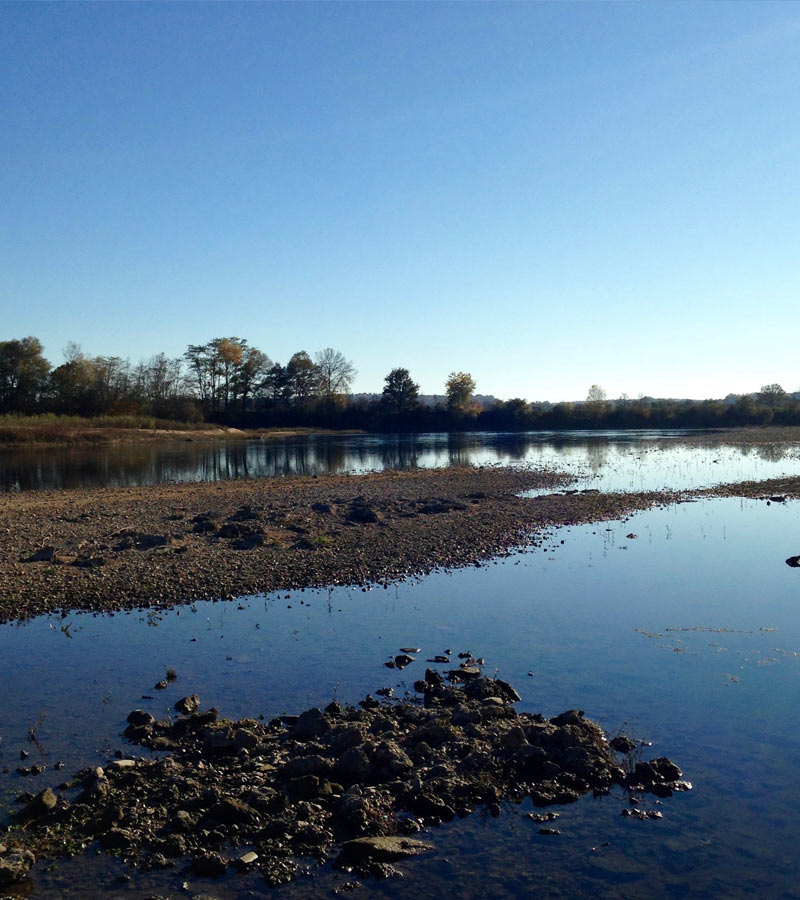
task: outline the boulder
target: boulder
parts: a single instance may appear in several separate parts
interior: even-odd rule
[[[329,730],[330,726],[323,712],[318,708],[312,708],[302,713],[299,717],[293,728],[293,737],[301,739],[307,739],[319,736]]]
[[[175,703],[174,708],[180,714],[188,716],[198,712],[200,703],[199,697],[196,693],[192,695],[182,698]]]
[[[22,880],[27,874],[36,862],[35,858],[32,852],[25,850],[17,850],[0,857],[0,885],[8,885]]]
[[[335,862],[336,866],[340,868],[358,865],[368,862],[392,862],[432,851],[434,847],[421,841],[403,836],[390,836],[386,837],[363,837],[348,841],[343,846]]]

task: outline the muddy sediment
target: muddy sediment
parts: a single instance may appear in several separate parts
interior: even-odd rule
[[[537,542],[548,529],[560,525],[615,518],[675,498],[667,493],[617,494],[566,490],[571,477],[551,471],[461,467],[457,468],[349,476],[299,477],[16,494],[0,496],[0,622],[67,610],[110,611],[127,608],[156,607],[284,589],[379,583],[450,567],[459,567],[507,553],[513,547]],[[517,494],[534,488],[552,492],[527,499]]]
[[[214,709],[200,711],[196,694],[176,703],[174,719],[158,722],[143,709],[131,712],[125,734],[133,744],[168,753],[162,757],[117,758],[102,768],[86,769],[57,789],[23,796],[11,829],[1,838],[0,883],[21,880],[37,861],[78,854],[97,846],[143,869],[190,868],[196,875],[216,878],[231,868],[259,870],[271,886],[293,880],[301,860],[334,861],[335,866],[360,875],[392,876],[394,861],[434,849],[431,827],[481,808],[496,816],[502,802],[530,799],[537,808],[571,803],[588,793],[607,795],[615,784],[626,789],[621,813],[645,819],[663,816],[646,798],[647,793],[663,798],[690,788],[677,765],[663,756],[644,762],[637,743],[619,735],[609,742],[599,726],[574,709],[550,718],[514,710],[520,696],[508,682],[483,676],[479,660],[470,658],[428,669],[414,687],[418,697],[378,701],[368,695],[357,707],[331,705],[264,723],[250,719],[228,722]],[[557,834],[554,812],[528,814],[545,834]]]

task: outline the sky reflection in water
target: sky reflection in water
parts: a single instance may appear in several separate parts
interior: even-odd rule
[[[799,869],[792,848],[798,823],[800,739],[795,716],[800,693],[798,573],[783,560],[800,551],[793,530],[798,506],[728,499],[684,504],[635,515],[627,522],[561,529],[543,549],[491,564],[365,593],[341,589],[246,598],[238,603],[204,603],[166,613],[69,617],[71,638],[60,619],[42,619],[0,631],[2,680],[6,687],[0,729],[0,763],[13,767],[29,725],[45,710],[39,734],[49,764],[62,757],[69,770],[103,759],[118,746],[127,711],[140,705],[164,716],[177,698],[195,691],[227,716],[272,715],[338,699],[352,703],[384,684],[401,693],[423,672],[425,657],[448,649],[478,653],[521,691],[524,709],[552,715],[577,704],[611,732],[621,729],[653,742],[652,754],[674,757],[697,788],[663,803],[664,820],[640,823],[621,818],[624,795],[561,809],[560,836],[544,840],[516,808],[493,822],[474,816],[432,834],[439,854],[408,866],[404,882],[369,886],[372,893],[400,896],[412,890],[435,896],[524,896],[546,883],[549,896],[672,897],[692,895],[793,897]],[[381,667],[386,657],[406,645],[422,647],[418,662],[400,674]],[[11,792],[60,780],[50,772],[33,781],[5,775],[0,783]],[[162,694],[151,689],[169,665],[178,669],[178,682]],[[312,896],[320,887],[303,881],[274,895]],[[66,896],[95,896],[72,871]],[[50,892],[63,889],[68,866],[41,883]],[[253,885],[236,881],[219,896],[241,896]]]
[[[107,486],[127,486],[174,481],[216,481],[234,478],[351,473],[402,468],[429,468],[457,464],[488,465],[541,465],[569,471],[603,490],[659,490],[666,487],[690,488],[728,481],[758,479],[800,473],[798,448],[779,444],[728,447],[716,445],[688,446],[679,442],[656,442],[656,438],[675,432],[644,431],[638,432],[479,433],[309,436],[278,441],[145,443],[102,447],[0,448],[0,491]]]
[[[578,704],[610,731],[622,729],[655,743],[651,752],[675,757],[697,788],[663,804],[664,820],[636,824],[620,816],[626,797],[585,801],[560,811],[561,836],[543,839],[515,807],[495,821],[473,816],[434,833],[438,854],[408,866],[405,881],[370,885],[371,894],[453,897],[527,896],[545,886],[549,897],[618,897],[747,896],[796,897],[797,867],[792,847],[798,823],[800,740],[795,713],[800,695],[800,621],[797,614],[798,573],[783,562],[800,551],[793,534],[797,505],[716,499],[637,514],[626,522],[562,529],[541,549],[492,564],[371,591],[300,592],[186,607],[170,612],[37,619],[25,625],[0,627],[0,670],[5,694],[0,716],[0,763],[13,771],[0,777],[3,796],[62,780],[53,770],[26,782],[13,774],[22,747],[38,752],[27,740],[27,729],[45,712],[38,734],[48,766],[62,758],[68,771],[103,760],[124,742],[119,736],[129,709],[140,705],[164,716],[178,697],[195,691],[227,716],[272,715],[327,703],[333,696],[350,703],[386,684],[401,694],[422,672],[424,657],[446,650],[471,650],[519,688],[525,709],[553,714]],[[280,444],[146,446],[85,451],[41,451],[3,456],[5,488],[113,484],[436,465],[534,463],[569,470],[593,488],[631,490],[694,487],[729,481],[800,473],[795,451],[780,447],[664,446],[642,435],[569,435],[543,440],[541,435],[438,435],[304,439]],[[113,862],[61,864],[54,874],[39,873],[38,896],[106,897],[102,883],[116,873]],[[421,646],[420,660],[402,674],[383,669],[382,661],[405,645]],[[133,888],[178,888],[180,875],[138,876]],[[220,898],[242,896],[261,885],[240,879],[214,887]],[[271,896],[312,896],[320,887],[303,880]],[[162,694],[151,689],[168,665],[178,669],[178,681]]]

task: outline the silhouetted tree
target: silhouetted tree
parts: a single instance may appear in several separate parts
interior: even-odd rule
[[[0,412],[34,412],[47,383],[50,364],[43,356],[43,346],[37,338],[31,336],[16,340],[0,341]]]
[[[287,395],[292,405],[302,407],[318,394],[318,377],[316,367],[306,351],[299,351],[291,357],[286,367],[287,389]]]
[[[418,406],[419,386],[411,378],[408,370],[404,368],[394,368],[385,378],[385,383],[382,394],[382,403],[388,413],[398,415],[404,415],[414,410]]]
[[[774,383],[762,386],[759,393],[758,398],[759,402],[768,406],[779,406],[786,400],[786,393],[780,384]]]

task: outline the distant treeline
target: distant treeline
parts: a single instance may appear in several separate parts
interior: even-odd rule
[[[749,425],[800,425],[800,396],[786,393],[778,384],[767,385],[752,394],[727,396],[724,400],[607,399],[601,387],[592,384],[585,401],[553,403],[517,399],[476,402],[474,381],[468,372],[453,372],[446,381],[441,401],[424,402],[407,368],[395,368],[385,375],[382,394],[353,396],[349,393],[357,370],[342,353],[327,347],[312,357],[306,351],[295,352],[284,366],[241,338],[215,338],[205,344],[189,345],[183,357],[169,358],[163,352],[135,365],[118,357],[87,356],[74,343],[66,346],[64,363],[52,368],[37,337],[0,341],[0,414],[51,414],[85,416],[148,416],[191,423],[208,422],[252,428],[297,426],[386,431],[605,429],[624,428],[704,428]]]

